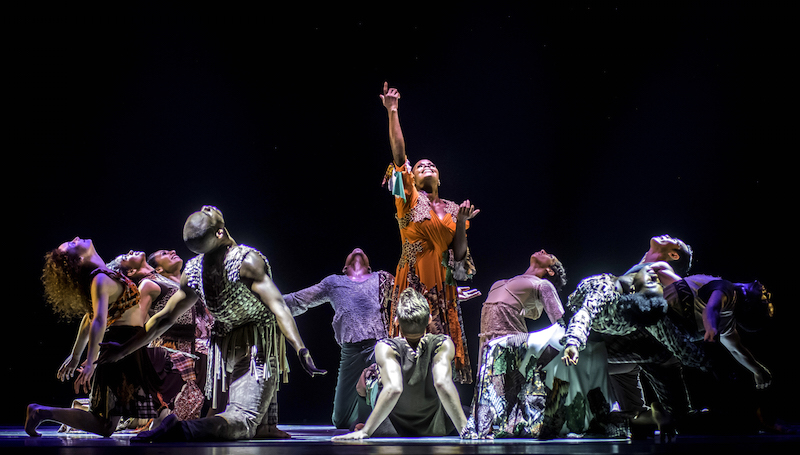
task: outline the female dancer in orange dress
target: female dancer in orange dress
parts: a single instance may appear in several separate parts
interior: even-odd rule
[[[456,347],[454,375],[457,382],[472,383],[472,375],[458,299],[456,280],[470,279],[476,271],[467,246],[466,230],[469,226],[469,220],[480,212],[467,200],[460,204],[439,197],[439,171],[430,160],[422,159],[411,168],[405,152],[405,144],[399,121],[398,107],[400,96],[399,92],[385,83],[380,98],[388,113],[390,142],[393,156],[393,163],[387,171],[387,181],[394,196],[402,244],[402,254],[397,268],[393,300],[389,316],[392,337],[400,336],[394,319],[398,294],[405,288],[412,287],[426,297],[431,309],[432,321],[428,328],[429,333],[450,335]]]

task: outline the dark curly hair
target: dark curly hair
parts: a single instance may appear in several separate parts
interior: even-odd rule
[[[774,316],[774,308],[771,299],[771,293],[765,288],[763,284],[756,280],[749,283],[734,283],[738,297],[735,307],[734,313],[738,327],[747,332],[755,332],[765,327]]]
[[[678,239],[680,249],[679,254],[680,258],[670,263],[676,273],[681,276],[687,276],[692,265],[693,251],[690,245],[687,244],[681,240]]]
[[[564,266],[559,260],[556,260],[554,264],[550,267],[554,273],[553,275],[545,274],[545,278],[551,282],[559,292],[563,288],[567,281],[567,278]]]
[[[639,327],[648,327],[653,325],[663,318],[667,314],[668,304],[666,300],[662,295],[652,294],[633,293],[624,295],[617,303],[620,316],[634,326]]]
[[[92,310],[89,288],[91,281],[91,269],[82,265],[79,257],[56,249],[45,254],[45,260],[41,280],[44,286],[44,292],[46,300],[57,314],[68,320],[81,317]]]

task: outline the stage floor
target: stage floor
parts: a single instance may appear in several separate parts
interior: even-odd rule
[[[329,426],[280,425],[280,427],[292,435],[290,440],[264,440],[215,443],[130,444],[131,433],[118,433],[108,439],[80,433],[66,434],[57,433],[57,426],[43,426],[39,428],[42,438],[29,438],[21,427],[0,427],[0,450],[4,454],[14,453],[33,454],[43,453],[52,454],[70,453],[91,454],[111,453],[128,454],[161,454],[180,455],[231,454],[241,455],[263,453],[274,455],[336,454],[341,455],[384,454],[493,454],[520,453],[553,454],[654,454],[680,453],[685,455],[717,453],[726,455],[760,453],[767,454],[800,453],[800,435],[745,435],[679,436],[675,442],[666,444],[657,443],[652,439],[640,440],[563,439],[548,441],[539,441],[524,439],[504,439],[489,441],[466,441],[453,437],[427,438],[375,438],[360,442],[332,443],[331,437],[345,432]]]

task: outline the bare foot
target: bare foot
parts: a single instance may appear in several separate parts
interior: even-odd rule
[[[24,427],[27,434],[31,437],[41,437],[41,434],[36,431],[36,429],[43,420],[39,412],[41,408],[39,405],[31,404],[27,408],[26,418]]]
[[[256,432],[255,439],[290,439],[291,435],[284,431],[280,429],[275,425],[263,424],[258,427]]]

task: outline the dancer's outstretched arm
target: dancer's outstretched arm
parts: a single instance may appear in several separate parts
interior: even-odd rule
[[[383,87],[383,93],[379,95],[384,106],[387,110],[389,121],[389,135],[394,164],[401,166],[406,162],[405,143],[399,119],[399,115],[398,111],[400,95],[396,88],[390,88],[387,81]]]
[[[275,316],[280,329],[288,341],[297,352],[301,364],[305,371],[312,376],[323,375],[328,372],[316,367],[298,331],[295,321],[278,288],[266,272],[266,265],[262,257],[256,254],[250,254],[245,257],[240,272],[242,279],[251,281],[250,288],[268,307]]]
[[[333,441],[357,440],[369,438],[383,421],[387,418],[397,403],[403,391],[403,380],[401,367],[392,348],[386,344],[378,342],[375,347],[375,353],[376,361],[380,369],[380,373],[382,389],[379,394],[374,407],[362,429],[348,434],[332,437]]]

